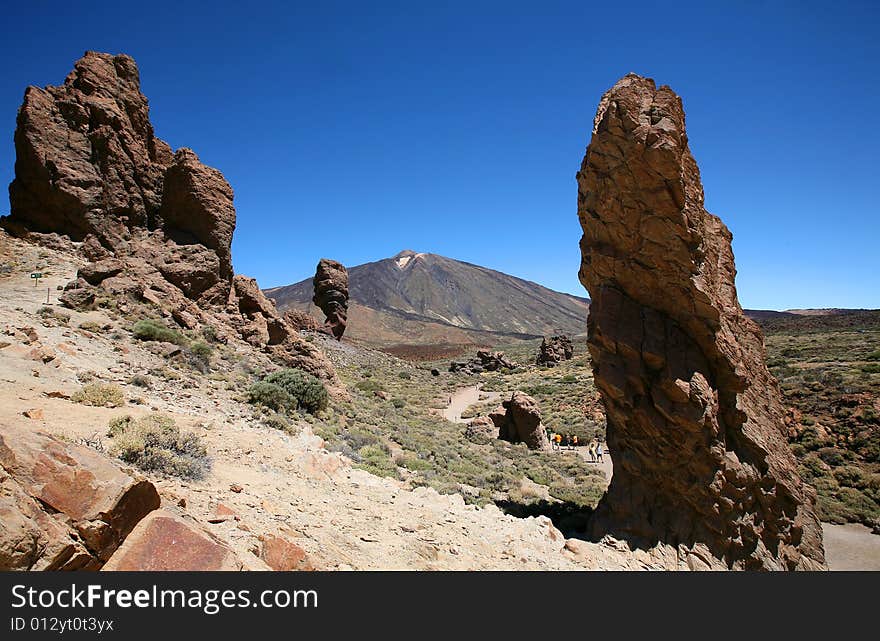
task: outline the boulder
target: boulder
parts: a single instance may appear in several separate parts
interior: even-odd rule
[[[81,278],[91,285],[98,285],[107,278],[118,275],[123,271],[125,266],[120,260],[112,258],[108,258],[99,261],[86,264],[78,270],[77,277]]]
[[[154,511],[141,521],[102,569],[108,571],[242,571],[244,566],[233,551],[192,519],[163,508]]]
[[[261,544],[260,557],[273,571],[311,571],[315,569],[305,551],[300,547],[283,537],[271,535],[265,535],[260,537]]]
[[[536,364],[543,365],[553,366],[566,360],[570,360],[573,356],[573,346],[571,341],[566,335],[557,335],[559,336],[545,337],[543,339],[536,360]]]
[[[326,316],[325,327],[337,340],[341,340],[346,327],[349,292],[348,287],[348,274],[346,268],[340,263],[331,259],[322,258],[317,265],[314,281],[314,304],[319,307]]]
[[[498,438],[514,443],[524,443],[531,449],[549,449],[550,445],[542,421],[540,409],[536,400],[530,396],[520,391],[515,391],[509,400],[504,401],[502,405],[506,411],[499,427]],[[494,416],[490,415],[490,420],[497,420]]]
[[[788,444],[778,385],[766,369],[763,338],[759,327],[745,316],[737,299],[731,234],[720,219],[706,211],[699,171],[689,149],[682,101],[668,86],[657,88],[654,81],[629,73],[602,97],[594,122],[592,138],[578,176],[578,213],[583,231],[580,278],[592,297],[587,334],[595,380],[607,412],[607,441],[615,457],[613,480],[589,524],[594,541],[608,533],[639,547],[664,542],[677,546],[682,557],[713,557],[732,569],[819,569],[825,567],[820,524],[815,511],[815,491],[801,480]]]
[[[487,417],[477,417],[471,420],[465,429],[465,437],[469,440],[476,443],[483,444],[488,443],[497,438],[499,434],[499,426],[494,423],[491,418]]]
[[[48,568],[73,563],[78,566],[100,567],[144,516],[159,506],[160,499],[154,486],[149,482],[131,477],[105,456],[87,447],[66,443],[48,435],[15,425],[5,425],[0,432],[0,466],[7,478],[5,484],[13,498],[6,502],[8,514],[16,504],[23,511],[18,520],[41,532],[40,537],[52,541],[56,556],[49,558],[41,552],[35,556],[27,553],[31,565],[42,565]],[[70,530],[63,537],[56,528],[47,526],[48,521],[31,508],[37,504],[44,515],[61,514]],[[36,501],[32,506],[22,499],[22,494]],[[48,519],[56,523],[63,522],[56,519]],[[80,560],[71,561],[74,555]]]

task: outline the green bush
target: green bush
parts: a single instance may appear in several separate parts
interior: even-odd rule
[[[374,393],[380,391],[384,391],[384,388],[381,382],[373,380],[362,380],[355,384],[355,386],[358,390],[369,393]]]
[[[136,419],[126,416],[115,419],[110,423],[108,435],[115,440],[110,451],[122,460],[148,472],[157,472],[187,479],[198,479],[203,478],[210,464],[205,446],[201,443],[201,439],[194,433],[180,431],[173,419],[155,414]]]
[[[409,380],[411,379],[411,375],[409,372],[405,371],[400,371],[398,375],[398,377],[405,380]]]
[[[93,383],[88,383],[70,397],[72,401],[86,405],[101,407],[121,407],[125,402],[124,396],[122,390],[119,386],[113,384]]]
[[[252,404],[264,406],[278,412],[283,412],[294,411],[297,407],[297,400],[293,397],[284,389],[277,385],[264,381],[259,381],[251,385],[246,392],[248,402]]]
[[[879,350],[872,352],[865,357],[865,360],[874,361],[880,361],[880,350]]]
[[[866,373],[880,373],[880,363],[871,363],[862,367],[861,370]]]
[[[398,409],[403,408],[406,404],[406,403],[405,399],[397,397],[396,397],[391,400],[393,406]]]
[[[135,338],[144,341],[157,341],[168,342],[178,344],[184,344],[186,341],[185,337],[178,331],[171,329],[152,319],[143,319],[138,321],[133,325],[132,330]]]
[[[301,370],[293,369],[284,369],[266,376],[264,382],[280,387],[296,400],[299,406],[310,413],[315,414],[325,409],[329,401],[329,395],[323,383],[315,377]]]

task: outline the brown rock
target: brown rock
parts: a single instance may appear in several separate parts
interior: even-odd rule
[[[32,408],[25,411],[21,413],[26,417],[33,420],[44,420],[44,413],[42,409],[38,408]]]
[[[62,86],[28,87],[18,114],[15,142],[16,154],[15,179],[10,186],[11,213],[8,222],[36,232],[53,232],[67,235],[75,241],[92,234],[108,246],[114,246],[125,238],[127,229],[134,226],[151,227],[159,208],[163,173],[171,159],[169,146],[153,136],[147,100],[140,92],[138,70],[134,60],[124,55],[115,56],[89,51],[83,56]]]
[[[573,356],[573,346],[571,341],[565,334],[551,337],[544,337],[536,359],[536,364],[553,366],[566,360],[570,360]]]
[[[784,412],[776,383],[765,366],[761,330],[743,314],[736,295],[731,235],[720,220],[705,210],[699,171],[689,151],[681,99],[666,86],[657,89],[653,81],[630,73],[602,97],[594,123],[592,138],[578,176],[578,213],[583,230],[581,278],[592,298],[588,329],[595,379],[607,411],[607,440],[615,458],[612,482],[590,523],[592,537],[610,533],[635,545],[650,545],[660,540],[678,546],[684,555],[699,556],[705,549],[733,569],[817,569],[825,567],[820,524],[814,510],[815,492],[800,479],[785,437]]]
[[[469,440],[478,443],[488,443],[497,438],[499,434],[499,426],[495,424],[491,418],[487,416],[473,418],[465,429],[465,437]]]
[[[214,251],[219,260],[219,277],[227,280],[232,277],[231,244],[236,222],[236,214],[233,204],[233,190],[220,172],[201,163],[194,151],[182,147],[174,155],[173,161],[165,173],[160,212],[166,235],[180,244],[198,243]]]
[[[44,536],[70,552],[73,556],[46,561],[47,567],[70,563],[73,557],[88,553],[91,559],[75,561],[79,565],[98,566],[108,558],[142,517],[159,506],[159,497],[152,483],[133,479],[103,455],[88,448],[63,442],[47,435],[14,425],[5,425],[0,432],[0,466],[22,491],[52,512],[63,514],[75,534],[76,541],[70,543],[55,530],[41,522],[42,517],[29,509],[23,518],[42,531]]]
[[[91,287],[87,288],[78,288],[66,289],[59,297],[59,302],[64,306],[73,310],[82,311],[90,309],[94,306],[96,297],[93,289]]]
[[[503,421],[499,428],[498,438],[514,443],[524,442],[530,449],[549,449],[550,445],[542,422],[540,409],[536,401],[531,396],[519,391],[515,391],[509,400],[503,402],[502,404],[506,411]]]
[[[318,263],[314,280],[314,304],[320,308],[326,317],[325,326],[337,340],[341,340],[346,327],[349,292],[348,287],[348,274],[346,268],[340,263],[323,257]]]
[[[220,523],[231,520],[238,520],[239,518],[235,511],[222,503],[218,503],[215,507],[213,514],[207,519],[209,523]]]
[[[244,489],[241,485],[237,484],[231,484],[229,489],[234,493],[241,493]]]
[[[160,509],[152,512],[142,520],[104,566],[102,570],[111,571],[239,571],[244,567],[233,551],[192,520],[164,509]]]
[[[273,571],[311,571],[315,569],[304,550],[285,538],[272,535],[265,535],[260,537],[261,544],[260,557]]]
[[[91,285],[97,285],[106,279],[121,273],[125,266],[120,260],[112,258],[108,258],[100,261],[86,264],[78,270],[77,276],[83,279]]]
[[[316,332],[320,330],[319,324],[312,316],[305,312],[293,309],[284,312],[283,317],[286,322],[298,331],[311,331]]]

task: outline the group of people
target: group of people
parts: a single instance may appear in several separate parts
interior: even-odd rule
[[[558,450],[565,449],[572,450],[580,445],[579,438],[575,433],[575,435],[567,434],[565,435],[551,431],[548,427],[547,432],[547,436],[553,449]],[[589,462],[597,463],[603,461],[605,452],[602,442],[594,440],[589,444],[587,453]]]

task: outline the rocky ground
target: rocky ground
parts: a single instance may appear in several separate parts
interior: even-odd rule
[[[280,534],[302,546],[316,567],[328,569],[635,569],[678,566],[674,553],[633,553],[617,542],[600,545],[565,539],[546,517],[518,518],[503,514],[497,507],[468,505],[460,494],[442,495],[430,487],[414,487],[405,480],[380,477],[352,466],[351,460],[339,453],[327,451],[307,420],[297,420],[286,432],[266,425],[259,413],[242,401],[235,383],[243,368],[268,367],[264,356],[243,343],[227,345],[215,358],[211,373],[202,374],[168,358],[155,344],[136,341],[129,332],[130,320],[111,306],[82,313],[59,307],[56,287],[74,278],[77,267],[76,258],[0,235],[0,382],[0,423],[22,425],[107,452],[111,443],[106,434],[109,421],[124,414],[140,416],[156,412],[173,418],[180,427],[201,436],[213,463],[209,475],[198,482],[150,474],[165,505],[180,506],[256,568],[259,536]],[[93,407],[69,399],[88,381],[120,386],[125,399],[124,407]],[[335,344],[337,362],[358,357],[356,348]],[[37,287],[28,275],[36,270],[44,274]],[[132,383],[137,375],[148,388]]]

